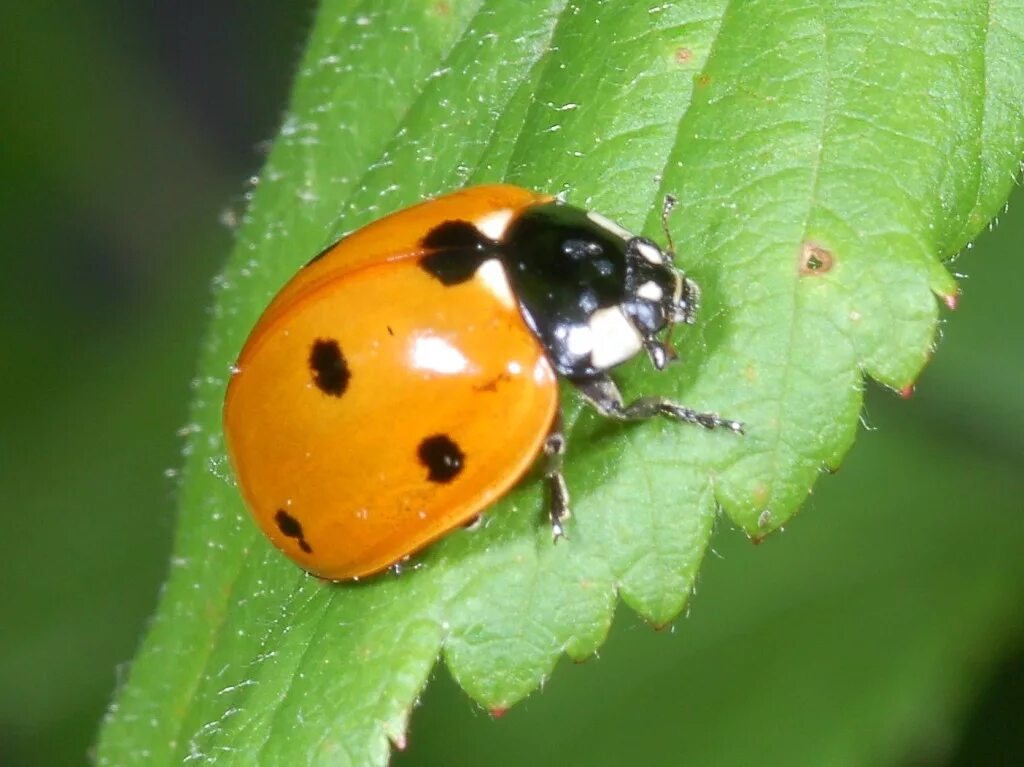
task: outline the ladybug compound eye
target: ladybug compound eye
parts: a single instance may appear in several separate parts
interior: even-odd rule
[[[673,298],[672,315],[672,324],[691,324],[695,322],[700,299],[700,289],[695,281],[677,272],[678,287]]]

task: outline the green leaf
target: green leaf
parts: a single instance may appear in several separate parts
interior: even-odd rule
[[[877,390],[868,393],[872,421],[887,424],[854,451],[838,476],[817,487],[812,507],[800,521],[756,550],[724,525],[717,529],[690,616],[672,636],[644,630],[630,614],[619,615],[598,662],[560,669],[551,685],[498,720],[479,715],[443,672],[434,680],[412,718],[409,749],[394,760],[398,765],[517,765],[530,760],[568,767],[618,764],[748,766],[1017,764],[1013,757],[949,759],[962,727],[962,718],[1007,642],[1024,638],[1024,515],[1019,514],[1024,483],[1019,461],[1024,438],[1005,446],[986,432],[971,440],[974,418],[938,425],[924,415],[943,410],[930,387],[908,404]],[[1018,739],[991,737],[993,750],[1012,750]],[[986,373],[1002,376],[1002,361],[989,357]],[[1020,712],[1007,705],[1006,722],[1019,720]]]
[[[957,286],[944,265],[1003,205],[1024,148],[1024,7],[1019,4],[722,2],[672,4],[463,1],[363,3],[324,0],[296,81],[294,99],[252,199],[234,256],[222,276],[196,390],[181,496],[181,519],[170,576],[151,630],[100,736],[99,764],[383,764],[391,742],[402,744],[408,714],[440,653],[464,690],[489,709],[507,708],[541,685],[563,652],[578,660],[594,654],[608,633],[617,595],[654,625],[666,624],[686,605],[719,508],[750,536],[760,538],[790,519],[822,469],[837,466],[855,438],[864,373],[898,390],[910,385],[932,352],[938,314],[935,293],[952,303]],[[359,584],[327,585],[300,573],[259,535],[243,507],[225,460],[219,413],[229,366],[262,307],[294,270],[334,237],[423,197],[479,181],[502,180],[557,193],[655,237],[663,194],[681,199],[672,225],[681,259],[704,290],[701,322],[677,338],[684,362],[664,375],[631,363],[619,377],[628,393],[657,392],[746,422],[744,438],[665,423],[607,425],[565,392],[570,444],[566,470],[575,505],[568,543],[552,546],[537,481],[527,481],[486,515],[482,530],[455,532],[417,558],[417,567]]]

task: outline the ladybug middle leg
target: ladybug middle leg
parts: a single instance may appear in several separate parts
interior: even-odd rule
[[[640,397],[629,403],[625,403],[617,386],[611,378],[605,375],[600,375],[572,381],[585,399],[603,415],[620,420],[629,421],[644,420],[662,415],[676,421],[695,424],[707,429],[724,428],[739,434],[743,434],[744,428],[741,422],[723,418],[716,414],[696,411],[664,398],[651,396]]]

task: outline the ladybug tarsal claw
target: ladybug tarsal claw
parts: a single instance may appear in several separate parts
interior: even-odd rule
[[[678,359],[677,352],[671,344],[663,342],[655,338],[648,338],[644,340],[644,346],[653,365],[659,371],[663,370],[671,363]]]
[[[552,518],[551,523],[552,542],[556,543],[560,540],[567,539],[564,527],[561,519],[556,519]]]
[[[658,371],[663,370],[674,357],[670,352],[669,348],[656,339],[645,339],[644,346],[653,365]]]

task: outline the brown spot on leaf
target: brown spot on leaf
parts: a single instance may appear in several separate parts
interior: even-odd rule
[[[805,242],[801,248],[799,267],[800,275],[820,275],[828,272],[833,268],[835,260],[833,252],[813,242]]]
[[[686,47],[679,47],[675,53],[675,58],[678,64],[685,64],[689,62],[693,59],[693,51]]]

